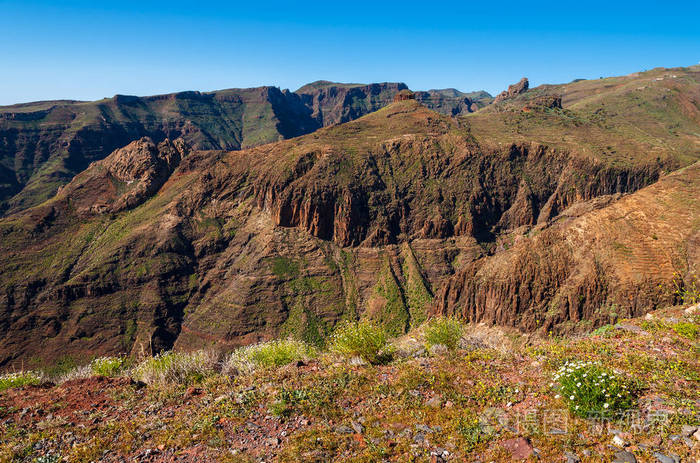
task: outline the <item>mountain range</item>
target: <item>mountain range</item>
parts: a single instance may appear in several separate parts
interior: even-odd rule
[[[0,162],[4,216],[0,221],[0,368],[28,361],[54,361],[64,355],[87,358],[99,354],[136,353],[213,346],[226,349],[287,335],[321,346],[338,321],[369,317],[397,336],[435,314],[455,314],[467,320],[511,326],[527,332],[560,333],[583,331],[674,303],[697,284],[700,243],[700,66],[692,66],[531,88],[522,81],[494,100],[488,94],[438,90],[411,93],[403,84],[337,84],[320,81],[290,93],[272,87],[204,93],[191,92],[144,98],[119,96],[99,102],[44,102],[0,108]]]

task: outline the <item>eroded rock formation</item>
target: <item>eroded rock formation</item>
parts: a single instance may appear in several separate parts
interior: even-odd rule
[[[523,93],[527,91],[529,87],[529,82],[527,78],[523,77],[518,83],[510,85],[507,90],[505,90],[495,97],[494,103],[498,103],[505,100],[512,98]]]

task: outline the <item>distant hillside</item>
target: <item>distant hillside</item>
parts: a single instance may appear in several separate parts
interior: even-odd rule
[[[320,81],[304,86],[295,93],[273,87],[225,90],[207,93],[186,92],[146,97],[118,95],[112,98],[91,102],[61,100],[30,103],[0,107],[0,213],[17,211],[43,202],[92,162],[102,159],[112,151],[144,136],[148,136],[157,142],[181,137],[194,149],[237,150],[310,133],[326,125],[349,121],[389,104],[394,94],[407,86],[399,83],[366,84],[342,84]],[[456,100],[442,100],[428,106],[449,114],[465,113],[471,110],[471,102],[465,104],[464,95]]]

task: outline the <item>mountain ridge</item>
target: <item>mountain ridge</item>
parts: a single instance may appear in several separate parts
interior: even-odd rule
[[[148,136],[157,142],[182,137],[195,149],[240,149],[309,133],[326,125],[348,121],[375,110],[391,102],[394,94],[407,86],[399,83],[361,84],[345,85],[325,81],[324,87],[304,93],[296,93],[270,86],[242,89],[235,88],[209,92],[187,91],[143,97],[117,94],[113,97],[95,101],[58,100],[29,103],[0,107],[0,213],[16,211],[35,205],[51,197],[59,186],[63,185],[92,162],[103,158],[113,151],[143,136]],[[445,111],[470,111],[470,104],[439,103]]]

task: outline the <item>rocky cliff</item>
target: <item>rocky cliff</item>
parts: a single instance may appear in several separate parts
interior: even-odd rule
[[[397,334],[435,312],[458,313],[470,319],[511,325],[526,330],[569,330],[602,323],[608,319],[593,312],[614,306],[616,315],[638,314],[672,298],[663,291],[677,280],[672,269],[685,270],[684,279],[698,259],[695,247],[686,249],[686,267],[673,266],[676,245],[697,241],[697,167],[669,176],[669,172],[700,160],[698,125],[700,69],[673,70],[678,79],[659,79],[662,70],[610,81],[583,82],[527,92],[502,105],[457,118],[434,112],[413,99],[397,102],[353,121],[326,127],[311,134],[238,151],[191,150],[187,139],[161,142],[142,138],[86,169],[47,203],[0,219],[0,364],[5,368],[31,358],[54,360],[59,355],[83,356],[121,352],[154,352],[212,345],[228,348],[283,334],[321,343],[339,320],[364,316],[376,319]],[[531,97],[549,93],[563,95],[560,104],[536,111],[523,111]],[[627,257],[637,259],[627,274],[621,273]]]
[[[515,234],[507,238],[508,248],[493,255],[476,260],[458,271],[441,289],[432,308],[435,313],[456,314],[466,319],[520,327],[528,331],[563,332],[573,329],[585,329],[641,315],[651,308],[682,302],[684,288],[693,288],[700,280],[700,222],[700,162],[665,177],[653,185],[627,196],[601,196],[589,201],[581,202],[562,211],[552,225],[534,228],[524,235]]]

